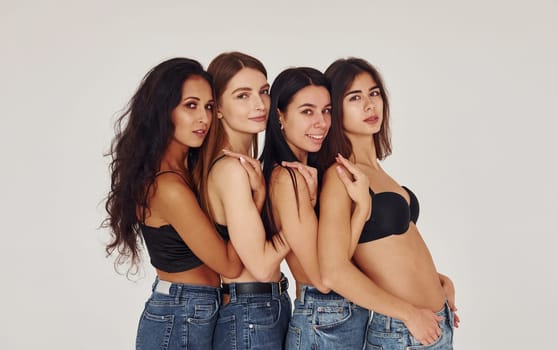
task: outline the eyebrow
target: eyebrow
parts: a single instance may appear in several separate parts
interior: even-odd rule
[[[305,103],[303,104],[298,106],[297,108],[307,107],[316,108],[317,108],[317,106],[313,104],[309,103]]]
[[[183,101],[190,100],[188,99],[193,99],[199,101],[201,101],[200,98],[194,96],[191,96],[184,98]]]
[[[345,94],[344,93],[344,97],[349,96],[347,95],[358,93],[362,93],[362,90],[354,90],[350,91]],[[372,91],[372,90],[380,88],[376,85],[372,86],[368,91]]]
[[[248,87],[239,87],[231,92],[231,95],[233,95],[238,92],[243,91],[252,91],[252,88]],[[265,83],[260,89],[260,90],[265,88],[269,88],[270,87],[269,83]]]

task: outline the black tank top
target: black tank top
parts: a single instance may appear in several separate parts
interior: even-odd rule
[[[140,227],[150,258],[151,264],[158,269],[170,273],[187,271],[204,264],[191,250],[182,239],[172,225],[164,225],[160,227],[154,227],[146,225],[143,222]],[[167,173],[173,173],[179,176],[188,184],[185,178],[180,173],[171,170],[158,172],[155,176]]]

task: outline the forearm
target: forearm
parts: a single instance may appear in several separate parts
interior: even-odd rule
[[[351,259],[358,244],[364,225],[368,219],[369,215],[369,210],[364,210],[360,205],[356,205],[351,217],[350,225],[351,229],[351,238],[348,255],[349,259]]]
[[[363,307],[386,315],[404,321],[404,322],[410,318],[415,309],[412,305],[388,293],[373,282],[354,265],[349,260],[334,267],[325,267],[330,269],[330,272],[324,271],[323,278],[326,285],[344,297]]]

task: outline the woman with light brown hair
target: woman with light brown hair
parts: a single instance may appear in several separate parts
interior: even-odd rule
[[[210,64],[208,70],[213,79],[216,119],[201,153],[202,171],[198,174],[202,205],[225,241],[231,240],[245,267],[237,278],[222,276],[223,300],[218,319],[213,344],[215,349],[282,349],[291,310],[291,303],[287,292],[288,281],[281,273],[279,265],[290,249],[280,234],[274,235],[265,232],[260,215],[265,198],[265,186],[259,162],[254,159],[257,155],[257,134],[265,129],[270,105],[267,73],[261,62],[250,56],[237,52],[219,54]],[[252,167],[258,176],[249,176],[244,167]],[[260,190],[252,191],[251,184],[255,187],[258,181],[262,185]],[[237,157],[224,157],[223,152]]]

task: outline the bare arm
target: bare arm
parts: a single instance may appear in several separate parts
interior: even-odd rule
[[[246,269],[258,280],[264,282],[272,281],[275,272],[282,260],[290,250],[288,245],[275,240],[275,248],[270,242],[266,241],[264,228],[261,220],[259,211],[254,202],[247,173],[237,160],[230,158],[226,158],[215,164],[209,176],[210,185],[214,186],[215,192],[222,203],[223,209],[231,240]]]
[[[354,265],[348,255],[351,243],[351,227],[350,223],[351,211],[351,200],[341,180],[335,173],[336,169],[332,167],[326,171],[320,196],[320,216],[318,242],[318,253],[321,273],[324,284],[355,303],[364,307],[395,318],[402,320],[416,338],[424,344],[430,344],[438,338],[440,331],[437,323],[440,319],[436,314],[429,310],[415,308],[414,306],[388,293],[377,285]]]
[[[236,278],[241,272],[243,267],[240,259],[232,245],[224,242],[200,207],[194,194],[178,175],[168,174],[157,177],[156,183],[156,191],[151,200],[150,205],[152,212],[157,212],[162,219],[174,227],[182,239],[194,253],[202,261],[213,270],[229,278]]]
[[[297,188],[295,189],[290,175],[287,169],[276,167],[272,173],[270,187],[270,198],[273,205],[275,219],[284,235],[293,252],[299,261],[305,273],[312,284],[322,292],[327,293],[330,289],[323,285],[320,275],[320,271],[318,262],[317,241],[318,221],[314,210],[311,195],[306,181],[302,174],[297,170],[293,170],[297,184]],[[297,205],[295,191],[298,196],[298,208]]]

